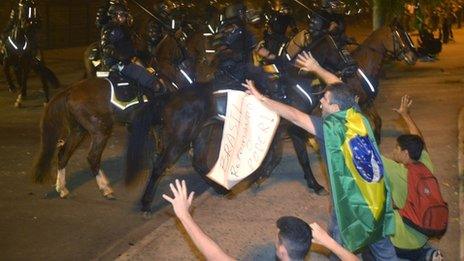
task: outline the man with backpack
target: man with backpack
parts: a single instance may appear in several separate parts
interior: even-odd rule
[[[448,218],[448,208],[441,195],[437,180],[433,175],[433,166],[426,148],[420,131],[409,113],[409,108],[413,101],[406,95],[402,97],[400,107],[394,110],[399,114],[408,126],[409,134],[400,135],[397,139],[397,145],[393,152],[392,159],[382,157],[392,193],[392,197],[395,208],[395,234],[390,238],[400,259],[414,260],[442,260],[443,256],[440,251],[426,244],[429,238],[442,236],[446,230]]]

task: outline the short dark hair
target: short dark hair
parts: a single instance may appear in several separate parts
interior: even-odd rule
[[[340,108],[341,111],[346,110],[353,107],[358,109],[359,107],[356,101],[354,92],[353,91],[350,86],[349,86],[345,83],[342,82],[333,84],[327,86],[326,91],[330,91],[331,95],[331,99],[329,102],[332,104],[337,104]]]
[[[403,134],[405,135],[401,135],[397,138],[397,142],[401,149],[402,150],[407,150],[411,159],[417,161],[419,160],[423,149],[424,149],[424,143],[421,137],[417,135],[409,134]]]
[[[312,238],[312,232],[308,224],[304,221],[299,218],[291,216],[284,216],[279,218],[276,223],[279,230],[278,236],[279,242],[284,245],[290,258],[293,259],[304,259],[310,247]]]

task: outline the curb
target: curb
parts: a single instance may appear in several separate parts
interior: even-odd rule
[[[464,107],[459,111],[458,122],[458,164],[459,196],[459,200],[460,222],[459,220],[460,226],[460,236],[461,234],[460,243],[460,260],[464,260],[464,237],[463,239],[464,231]]]
[[[124,237],[118,240],[99,254],[92,260],[130,260],[137,256],[147,245],[154,241],[157,234],[157,231],[164,223],[169,222],[172,218],[176,218],[171,206],[169,205],[158,210],[150,219],[151,220],[130,232]],[[212,195],[213,188],[209,188],[196,198],[193,203],[193,208],[200,205]]]

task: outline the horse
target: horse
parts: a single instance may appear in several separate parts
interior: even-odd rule
[[[27,95],[27,79],[31,68],[39,75],[43,86],[44,96],[44,101],[46,104],[49,100],[49,83],[53,88],[57,88],[61,85],[52,71],[46,67],[42,59],[42,56],[38,48],[35,35],[36,35],[35,29],[38,19],[35,15],[35,2],[27,2],[28,6],[22,7],[26,10],[29,10],[29,16],[15,24],[13,28],[6,37],[3,43],[4,54],[2,62],[3,64],[3,71],[9,87],[9,91],[16,92],[16,87],[11,76],[11,67],[14,68],[16,79],[20,87],[20,92],[15,102],[15,107],[21,107],[22,101]]]
[[[213,87],[210,81],[194,88],[182,91],[170,99],[162,109],[162,139],[166,146],[161,152],[155,162],[141,201],[143,212],[149,213],[158,182],[167,169],[175,163],[182,153],[193,147],[192,165],[196,172],[204,176],[211,168],[218,156],[218,152],[222,127],[222,122],[211,120],[215,113],[213,102]],[[143,170],[143,146],[146,142],[150,125],[160,120],[155,120],[150,117],[157,108],[147,104],[134,118],[132,131],[129,135],[126,153],[126,183],[130,184]],[[250,183],[260,176],[268,176],[280,161],[282,154],[282,137],[290,123],[283,121],[277,132],[268,152],[262,164],[245,182]],[[309,113],[317,106],[318,96],[313,93],[310,79],[304,82],[298,81],[292,82],[292,86],[288,91],[288,96],[304,110]],[[319,62],[333,68],[342,69],[337,67],[343,63],[337,48],[333,45],[334,41],[330,36],[326,36],[311,47],[314,55]]]
[[[41,135],[40,150],[33,167],[32,175],[34,182],[43,183],[51,173],[51,163],[57,149],[58,167],[55,189],[63,199],[69,195],[65,179],[65,168],[71,156],[85,135],[89,135],[91,140],[90,149],[87,158],[92,173],[96,178],[97,184],[104,197],[110,199],[114,198],[112,189],[104,172],[100,167],[102,153],[111,134],[116,117],[120,112],[111,105],[110,100],[112,95],[110,80],[103,78],[92,78],[82,80],[71,85],[66,89],[56,94],[45,108],[41,121]],[[164,44],[169,44],[172,56],[167,60],[156,60],[160,70],[156,72],[161,79],[159,83],[169,89],[167,93],[155,98],[158,103],[162,103],[165,95],[178,90],[174,87],[187,88],[190,84],[184,75],[174,70],[162,70],[174,66],[182,55],[181,46],[173,48],[172,42],[178,43],[178,40],[166,40]],[[185,75],[191,74],[191,68],[183,68]],[[136,110],[137,106],[127,108],[129,114]],[[153,68],[157,68],[153,63]]]
[[[359,103],[362,111],[367,117],[372,124],[377,141],[380,142],[382,121],[373,103],[375,98],[379,91],[378,83],[383,62],[388,59],[392,60],[403,61],[408,64],[413,65],[417,59],[414,47],[407,32],[398,24],[394,22],[389,26],[384,26],[370,34],[351,54],[352,58],[357,62],[358,69],[355,75],[346,79],[347,84],[351,87],[359,98]],[[315,179],[311,168],[307,151],[306,145],[309,135],[306,131],[292,124],[289,129],[290,136],[297,155],[298,160],[303,170],[309,188],[322,188]],[[297,108],[296,104],[292,104]]]

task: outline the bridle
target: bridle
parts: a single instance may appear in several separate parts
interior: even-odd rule
[[[397,26],[395,25],[391,25],[390,27],[392,36],[393,46],[393,52],[388,50],[387,51],[387,55],[393,59],[397,60],[399,61],[404,60],[409,63],[413,63],[409,59],[409,58],[406,54],[411,51],[414,50],[414,45],[409,35],[404,31]]]

